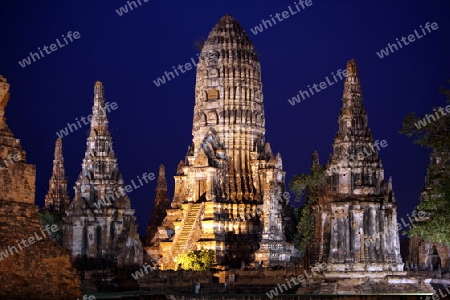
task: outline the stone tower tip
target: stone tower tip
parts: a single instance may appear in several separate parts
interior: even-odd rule
[[[164,176],[165,174],[165,168],[164,164],[160,164],[159,169],[159,176]]]
[[[59,155],[62,155],[62,138],[60,137],[58,137],[55,142],[55,156],[54,158],[55,160],[60,158]]]
[[[7,83],[7,79],[0,75],[0,109],[3,110],[4,110],[8,102],[9,98],[9,84]]]
[[[57,152],[57,151],[62,149],[62,139],[63,138],[59,137],[56,139],[55,146],[55,157]]]
[[[49,188],[47,193],[45,197],[45,208],[46,208],[57,213],[62,214],[69,206],[70,199],[67,190],[67,181],[65,177],[64,160],[62,149],[62,140],[59,136],[55,142],[54,156],[53,165],[52,175],[49,182]]]
[[[352,59],[347,62],[347,76],[357,76],[358,74],[357,63],[355,59]]]
[[[9,92],[9,83],[7,83],[7,79],[0,75],[0,128],[3,128],[6,124],[6,118],[4,117],[5,111],[5,109],[8,103],[10,95]]]
[[[319,155],[317,151],[318,150],[314,150],[312,153],[312,161],[314,165],[319,164]]]
[[[104,89],[103,85],[101,81],[97,81],[95,82],[94,91],[94,96],[97,97],[103,97],[104,93]]]
[[[232,15],[228,13],[229,14],[225,14],[222,18],[223,19],[235,19]]]
[[[320,168],[319,154],[318,154],[317,150],[315,150],[312,152],[311,159],[311,166],[310,170],[312,171],[319,170]]]

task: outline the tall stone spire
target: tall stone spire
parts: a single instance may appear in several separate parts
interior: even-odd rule
[[[112,139],[108,128],[107,109],[105,104],[103,84],[97,80],[94,87],[94,95],[93,116],[85,154],[82,164],[82,169],[75,184],[75,198],[66,212],[67,216],[65,221],[64,246],[71,251],[73,257],[96,258],[121,267],[129,265],[140,265],[143,258],[142,246],[137,231],[137,226],[134,211],[131,207],[129,198],[124,189],[124,181],[118,167],[118,163],[112,145]]]
[[[45,198],[45,207],[50,210],[56,212],[61,213],[68,207],[69,203],[69,197],[67,189],[67,181],[65,177],[64,161],[62,149],[62,138],[57,138],[55,145],[52,176],[49,182],[49,189],[47,194]]]
[[[170,200],[168,196],[168,192],[167,183],[165,175],[165,167],[161,164],[159,168],[159,173],[157,181],[156,194],[153,207],[150,218],[149,224],[147,230],[147,245],[151,244],[158,230],[158,227],[162,222],[166,216],[166,210],[169,206]]]
[[[265,141],[265,124],[260,65],[254,47],[241,25],[231,15],[225,15],[213,28],[203,46],[197,67],[192,135],[193,139],[184,161],[179,164],[175,184],[174,197],[163,224],[159,228],[159,237],[162,255],[171,262],[162,267],[174,268],[178,255],[194,249],[210,249],[215,251],[218,264],[223,265],[249,263],[257,261],[265,265],[284,264],[289,260],[292,248],[286,244],[283,233],[287,200],[283,198],[285,174],[280,154],[273,155],[270,144]]]
[[[339,128],[334,141],[332,154],[328,164],[328,169],[334,173],[333,178],[332,189],[341,194],[361,194],[363,190],[372,194],[381,194],[381,186],[384,179],[384,172],[378,150],[375,146],[371,131],[369,127],[367,114],[364,106],[363,101],[357,65],[355,60],[351,60],[347,62],[347,75],[344,84],[344,90],[342,99],[343,103],[338,120]],[[391,198],[390,201],[395,201],[395,198]],[[338,185],[336,180],[340,180]],[[346,176],[347,173],[352,176]]]
[[[355,60],[350,60],[347,64],[347,73],[344,85],[343,104],[339,117],[339,128],[334,141],[332,154],[326,168],[326,177],[327,181],[324,195],[319,198],[315,206],[315,256],[313,259],[327,264],[327,276],[376,276],[384,276],[393,271],[403,271],[403,264],[400,255],[400,248],[397,221],[396,205],[391,181],[384,182],[384,170],[369,127],[367,115],[363,103],[357,66]],[[347,271],[364,272],[357,275],[353,273],[342,274]]]
[[[97,206],[93,204],[106,200],[112,204],[107,204],[108,207],[122,208],[126,209],[130,208],[130,201],[123,188],[124,181],[118,167],[118,163],[112,145],[112,139],[108,127],[108,120],[106,110],[104,95],[104,89],[102,83],[97,81],[94,87],[94,104],[92,110],[92,117],[89,137],[87,140],[87,147],[82,165],[82,170],[76,182],[75,191],[75,201],[81,198],[87,201],[86,205],[92,208]]]
[[[110,139],[110,134],[108,130],[108,121],[107,117],[106,110],[104,95],[104,89],[103,85],[100,81],[96,81],[94,88],[94,99],[93,114],[93,118],[91,122],[91,128],[90,132],[93,136],[97,131],[97,134],[102,135]]]

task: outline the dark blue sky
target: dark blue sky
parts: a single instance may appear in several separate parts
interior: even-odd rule
[[[8,124],[27,152],[28,162],[37,165],[37,204],[42,206],[51,173],[55,133],[82,116],[86,117],[91,113],[94,82],[98,79],[104,83],[107,101],[118,103],[118,109],[109,114],[110,128],[120,169],[127,183],[146,172],[157,172],[159,164],[165,163],[169,186],[173,188],[173,179],[179,159],[183,159],[190,144],[194,99],[195,70],[188,71],[158,88],[152,81],[179,64],[188,63],[198,53],[195,42],[204,38],[223,15],[230,13],[243,25],[260,56],[266,117],[267,140],[271,143],[273,152],[281,152],[288,182],[294,174],[309,171],[311,152],[317,148],[323,164],[327,160],[336,131],[343,86],[341,81],[292,107],[287,100],[314,83],[318,84],[333,72],[345,68],[347,59],[355,58],[358,62],[365,104],[375,139],[387,140],[388,146],[380,151],[387,176],[392,176],[399,207],[399,219],[412,211],[422,186],[428,161],[428,151],[413,144],[411,140],[398,134],[404,116],[411,111],[421,114],[431,112],[431,106],[443,106],[445,102],[438,89],[450,78],[449,1],[326,1],[312,0],[312,5],[257,35],[249,31],[263,20],[294,6],[294,1],[149,1],[120,17],[115,10],[128,3],[122,0],[48,1],[2,0],[0,6],[1,41],[0,56],[0,72],[11,84],[11,97],[6,113]],[[88,125],[64,138],[63,144],[70,195],[85,153]],[[144,233],[154,198],[156,180],[129,194],[140,225],[140,232]],[[437,22],[439,28],[382,59],[375,54],[397,38],[412,34],[427,22]],[[17,63],[44,45],[49,46],[69,31],[78,31],[81,37],[24,68]]]

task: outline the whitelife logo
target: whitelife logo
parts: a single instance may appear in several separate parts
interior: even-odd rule
[[[360,152],[356,154],[352,154],[347,157],[348,161],[353,163],[354,162],[364,160],[365,157],[368,157],[375,153],[375,152],[374,146],[375,146],[377,149],[379,153],[381,149],[380,144],[383,149],[384,148],[388,146],[388,144],[386,140],[381,140],[383,141],[376,140],[373,146],[370,146],[371,149],[367,149],[366,147],[363,148],[363,152]],[[333,173],[337,173],[341,167],[341,165],[335,165],[325,171],[325,173],[330,177]]]
[[[286,19],[296,14],[305,9],[313,4],[312,0],[308,0],[304,1],[303,0],[299,0],[297,5],[297,2],[294,2],[295,7],[296,11],[291,8],[291,6],[288,6],[289,11],[284,11],[280,14],[279,12],[275,13],[275,18],[271,15],[270,16],[272,23],[270,20],[266,20],[262,19],[260,25],[254,27],[249,30],[255,35],[259,34],[257,33],[262,33],[264,30],[270,28],[266,25],[268,25],[271,27],[275,25],[277,24],[275,19],[276,18],[279,22],[281,22]],[[273,25],[272,24],[273,21]]]
[[[56,132],[56,135],[60,138],[62,138],[69,135],[69,131],[70,129],[70,133],[74,132],[82,127],[82,124],[79,122],[82,121],[84,125],[88,125],[91,123],[93,116],[91,113],[86,119],[83,115],[80,119],[76,118],[75,119],[76,123],[67,123],[67,126],[63,129],[62,129],[58,132]],[[110,110],[115,110],[118,108],[118,104],[115,102],[111,102],[113,103],[106,102],[105,104],[106,110],[102,108],[100,108],[100,116],[106,116],[106,111],[109,113],[112,111]]]
[[[105,198],[94,203],[94,206],[98,209],[99,209],[103,206],[107,206],[112,204],[111,200],[112,201],[114,201],[126,195],[134,190],[139,188],[145,184],[141,181],[143,180],[147,183],[148,183],[156,178],[155,174],[151,173],[147,174],[147,172],[142,175],[142,180],[141,180],[140,176],[137,176],[138,182],[139,180],[140,185],[136,185],[133,179],[131,182],[133,186],[129,185],[125,185],[125,189],[121,187],[120,186],[119,191],[115,191],[105,196]]]
[[[414,124],[417,129],[419,129],[426,126],[431,123],[436,121],[441,118],[439,117],[442,116],[446,116],[449,112],[450,114],[450,105],[447,105],[445,108],[445,112],[443,107],[438,108],[438,109],[441,114],[440,116],[438,112],[435,108],[434,111],[435,115],[431,114],[426,114],[424,118],[419,120],[416,122]]]
[[[341,71],[341,69],[338,69],[335,76],[334,72],[331,73],[333,77],[334,81],[334,82],[330,81],[330,80],[327,75],[325,78],[327,80],[318,84],[314,83],[312,86],[308,85],[309,92],[311,93],[311,97],[314,93],[313,88],[316,92],[320,92],[320,91],[325,89],[329,86],[333,85],[338,82],[336,75],[338,76],[340,80],[343,80],[347,75],[347,70]],[[288,101],[293,107],[296,103],[300,103],[303,100],[310,97],[310,95],[307,90],[304,91],[300,90],[298,94],[290,99],[288,99]]]
[[[173,71],[165,71],[163,76],[158,78],[155,80],[153,80],[154,84],[158,87],[166,83],[166,79],[167,77],[167,82],[179,76],[180,76],[180,74],[177,70],[177,69],[183,74],[191,70],[197,66],[197,62],[195,61],[194,57],[191,57],[190,61],[193,63],[188,62],[182,65],[180,63],[177,67],[173,66],[172,65]],[[196,55],[200,57],[200,58],[205,59],[217,59],[218,57],[218,51],[216,50],[210,50],[207,52],[203,52],[201,57],[200,54],[200,53]],[[175,72],[176,76],[175,76],[173,72]]]
[[[56,224],[52,224],[51,226],[47,224],[45,228],[41,230],[42,236],[43,237],[39,236],[38,232],[34,232],[34,236],[35,237],[31,236],[26,239],[24,238],[23,237],[21,241],[17,243],[17,247],[21,250],[23,250],[31,245],[35,244],[37,240],[38,241],[39,241],[43,239],[48,235],[50,237],[52,233],[57,232],[59,228]],[[6,250],[6,247],[4,252],[0,252],[0,261],[4,259],[9,257],[9,254],[13,255],[14,254],[13,249],[17,254],[19,250],[14,246],[8,246]],[[44,230],[47,232],[47,235],[44,232]],[[24,248],[21,247],[23,246]]]
[[[423,34],[424,35],[420,35],[417,31],[418,30],[414,30],[414,34],[410,34],[406,39],[406,37],[402,36],[401,40],[405,46],[408,45],[416,40],[416,38],[419,39],[423,37],[427,34],[421,24],[420,26],[421,30]],[[389,55],[389,54],[399,50],[399,49],[395,43],[393,44],[388,43],[388,47],[385,48],[376,53],[380,58],[381,59]],[[435,22],[432,23],[428,22],[424,25],[429,34],[431,32],[430,28],[434,30],[436,30],[439,28],[437,23]],[[402,48],[402,43],[398,40],[400,39],[396,38],[397,43],[400,48]],[[405,40],[408,39],[409,43]]]
[[[14,155],[10,153],[9,155],[8,153],[8,160],[4,159],[2,160],[4,161],[0,161],[0,170],[1,170],[5,169],[9,167],[16,162],[18,162],[21,158],[20,154],[14,154]]]
[[[131,11],[135,8],[139,7],[138,6],[136,3],[136,2],[137,1],[139,4],[140,7],[142,5],[141,0],[140,0],[132,1],[127,1],[127,5],[123,5],[125,6],[118,8],[120,9],[116,9],[117,14],[120,16],[121,16],[129,12],[128,9],[129,6],[130,10]],[[145,3],[149,1],[150,0],[142,0]],[[133,7],[132,5],[134,5],[134,8]],[[127,6],[128,4],[128,8]]]
[[[305,275],[306,276],[300,275],[298,275],[298,277],[293,276],[289,279],[285,279],[287,284],[288,284],[289,288],[284,283],[280,283],[274,288],[265,294],[271,299],[279,296],[279,294],[283,293],[283,292],[293,288],[291,285],[291,281],[294,287],[295,287],[300,284],[305,283],[306,283],[306,280],[314,276],[318,273],[322,272],[327,269],[327,264],[325,263],[320,263],[316,262],[315,266],[311,266],[311,269],[312,275],[309,275],[304,269],[303,271]]]
[[[32,60],[34,63],[37,59],[35,58],[40,59],[44,57],[44,55],[43,50],[46,54],[50,54],[63,47],[69,44],[67,40],[68,39],[72,42],[77,39],[81,37],[79,32],[77,31],[73,32],[73,34],[70,30],[67,34],[67,39],[66,38],[66,36],[62,35],[65,44],[62,44],[58,37],[56,40],[57,43],[55,45],[54,43],[49,46],[44,45],[42,50],[39,46],[38,48],[38,52],[40,53],[36,53],[30,52],[29,56],[21,61],[18,62],[21,67],[24,68],[32,63]]]

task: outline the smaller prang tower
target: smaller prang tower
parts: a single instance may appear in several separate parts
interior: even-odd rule
[[[155,236],[158,232],[158,227],[162,222],[166,216],[166,211],[169,207],[170,201],[168,194],[167,181],[165,175],[165,167],[161,164],[159,167],[159,173],[157,181],[156,194],[152,211],[147,229],[147,236],[146,245],[150,246],[156,237]]]
[[[49,189],[47,194],[45,198],[45,208],[49,210],[57,213],[62,214],[65,209],[69,206],[69,197],[67,189],[67,181],[65,177],[64,161],[62,149],[62,138],[57,138],[55,145],[52,176],[49,182]]]
[[[66,217],[64,221],[64,246],[69,249],[74,260],[85,267],[91,267],[93,261],[98,268],[109,267],[116,267],[141,266],[143,259],[143,249],[137,231],[135,212],[131,207],[130,200],[124,190],[124,181],[118,167],[118,163],[113,149],[111,136],[108,127],[108,121],[106,111],[103,84],[97,80],[94,87],[94,96],[93,117],[91,123],[90,135],[87,140],[87,147],[82,164],[82,169],[75,184],[75,198],[66,211]],[[89,266],[85,262],[90,262]]]
[[[410,270],[448,271],[450,270],[450,245],[436,242],[428,241],[418,236],[413,236],[409,241],[409,252],[407,265]],[[446,172],[445,167],[449,163],[444,159],[449,157],[449,153],[438,152],[434,151],[430,156],[430,164],[425,179],[425,183],[421,194],[420,201],[422,202],[432,198],[439,198],[445,196],[442,194],[437,194],[432,185],[439,185],[439,172]],[[413,217],[413,225],[427,220],[431,217],[429,213],[417,213]]]
[[[159,173],[157,181],[156,193],[154,201],[154,205],[151,211],[150,218],[147,228],[146,247],[144,248],[147,255],[147,259],[149,263],[159,262],[160,258],[160,253],[159,249],[160,243],[158,227],[159,227],[167,215],[166,211],[169,207],[170,203],[170,200],[168,196],[168,192],[167,181],[165,175],[165,167],[161,164],[159,168]]]
[[[364,106],[356,61],[351,59],[347,64],[347,71],[342,99],[343,103],[338,120],[339,128],[335,137],[332,154],[326,167],[326,188],[323,196],[319,198],[314,208],[315,212],[315,255],[314,260],[327,264],[326,275],[330,277],[361,277],[380,278],[394,274],[399,275],[403,274],[403,265],[400,253],[400,247],[397,223],[397,205],[392,187],[392,179],[385,183],[383,166],[369,126],[367,114]]]

